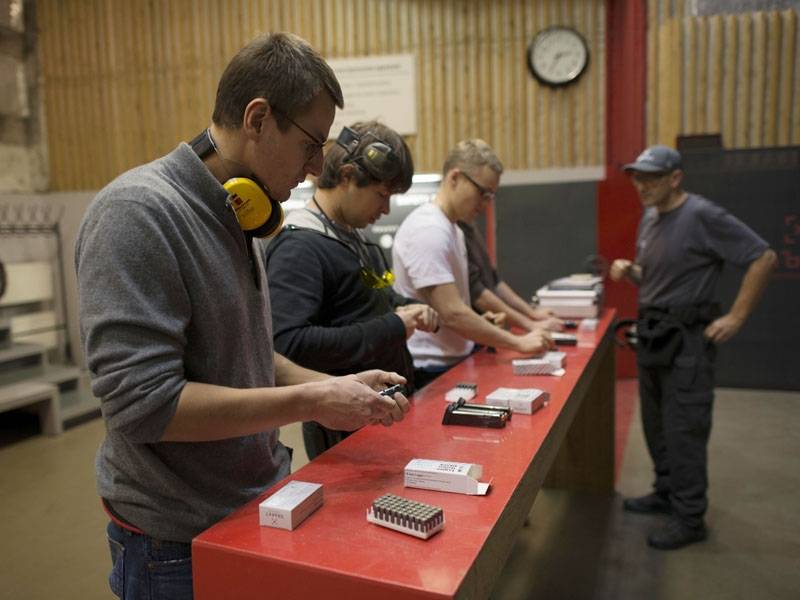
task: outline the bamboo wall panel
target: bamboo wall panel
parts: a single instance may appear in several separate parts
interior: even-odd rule
[[[418,93],[418,134],[408,138],[419,172],[438,172],[448,149],[461,138],[482,137],[496,148],[507,169],[591,166],[604,164],[605,84],[605,13],[603,0],[39,0],[36,4],[40,33],[39,44],[51,171],[51,190],[96,189],[124,170],[169,152],[180,140],[188,140],[209,123],[218,78],[231,56],[244,44],[263,31],[291,31],[307,39],[328,59],[411,52],[417,59]],[[575,85],[555,90],[540,85],[527,73],[526,48],[536,31],[553,24],[568,24],[579,30],[590,43],[589,69]]]
[[[646,127],[648,143],[674,144],[677,135],[721,133],[724,147],[744,148],[795,145],[800,144],[800,40],[798,36],[798,13],[793,10],[695,17],[682,15],[682,2],[673,7],[664,0],[649,0],[648,62]]]

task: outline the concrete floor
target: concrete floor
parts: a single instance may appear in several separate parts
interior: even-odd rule
[[[800,431],[800,393],[734,390],[718,390],[710,454],[711,504],[707,520],[711,532],[709,541],[672,553],[650,550],[643,541],[648,531],[659,523],[658,518],[622,513],[621,496],[646,492],[652,479],[637,415],[633,417],[614,496],[589,496],[544,489],[538,496],[528,527],[522,530],[491,598],[498,600],[534,598],[557,599],[779,599],[800,598]],[[37,599],[90,600],[111,598],[106,581],[110,563],[104,533],[106,519],[95,493],[93,458],[104,432],[100,418],[72,427],[61,436],[52,439],[35,434],[36,420],[9,412],[0,419],[0,599]],[[296,449],[294,469],[306,462],[297,425],[285,429],[281,437]]]

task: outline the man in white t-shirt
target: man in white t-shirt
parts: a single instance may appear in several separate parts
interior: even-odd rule
[[[441,327],[437,332],[416,332],[408,339],[408,346],[414,359],[416,387],[424,385],[471,353],[476,342],[489,346],[512,349],[528,356],[541,355],[554,344],[546,332],[537,330],[521,335],[516,335],[495,325],[472,310],[470,304],[468,259],[463,233],[456,223],[460,220],[470,222],[486,209],[495,195],[503,168],[492,148],[481,139],[460,141],[450,152],[444,164],[442,182],[433,201],[414,210],[403,222],[396,235],[393,250],[393,265],[396,291],[402,295],[424,301],[438,311]]]

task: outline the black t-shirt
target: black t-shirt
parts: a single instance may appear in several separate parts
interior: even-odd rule
[[[640,306],[666,307],[699,304],[713,301],[715,288],[725,262],[744,268],[766,251],[769,245],[747,226],[724,209],[698,195],[689,194],[687,200],[674,210],[661,214],[652,206],[646,209],[639,226],[636,262],[642,269],[642,278],[639,291]]]
[[[475,226],[459,220],[458,225],[464,233],[469,265],[469,275],[470,299],[473,305],[485,288],[493,292],[500,280],[496,270],[492,264],[485,242]]]
[[[394,312],[395,307],[408,302],[390,288],[376,289],[365,284],[360,274],[361,264],[357,255],[348,245],[319,232],[306,229],[284,230],[266,248],[266,268],[271,301],[275,350],[300,365],[334,375],[347,374],[374,368],[398,372],[412,382],[413,364],[406,346],[406,332],[402,321]],[[379,270],[382,265],[376,257],[374,267]]]

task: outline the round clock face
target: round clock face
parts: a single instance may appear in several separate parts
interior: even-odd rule
[[[589,56],[587,44],[582,36],[574,29],[558,26],[540,31],[534,38],[528,48],[528,65],[533,75],[543,83],[554,86],[564,85],[576,80],[586,68]]]

